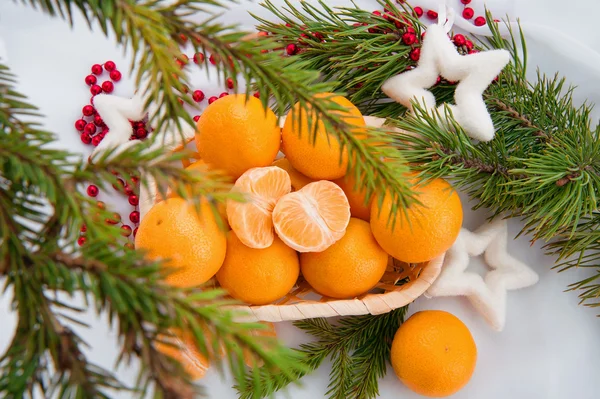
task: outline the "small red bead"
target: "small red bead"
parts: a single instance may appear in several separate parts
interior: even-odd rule
[[[122,77],[122,76],[121,72],[117,70],[112,70],[109,75],[112,80],[115,81],[120,81]]]
[[[466,38],[461,34],[456,34],[453,39],[454,44],[457,46],[463,46],[466,42]]]
[[[112,61],[108,60],[110,61],[106,61],[104,65],[104,69],[109,72],[110,72],[116,69],[116,64]]]
[[[482,26],[486,24],[486,19],[482,16],[478,16],[474,21],[475,26]]]
[[[134,244],[133,244],[129,242],[124,244],[124,248],[131,250],[134,250],[135,248]]]
[[[431,19],[434,19],[438,18],[438,13],[432,10],[428,10],[427,13],[427,17]]]
[[[423,9],[420,7],[415,7],[414,10],[415,13],[418,18],[422,17],[423,13]]]
[[[415,29],[409,26],[409,27],[406,28],[406,33],[409,33],[416,34],[416,33]]]
[[[179,37],[184,43],[188,41],[188,37],[184,34],[183,33],[179,35]]]
[[[146,129],[144,128],[138,128],[136,131],[136,137],[139,139],[143,139],[147,137],[148,133]]]
[[[135,193],[132,187],[126,183],[125,188],[124,186],[125,194],[127,195],[131,195],[135,194]]]
[[[208,103],[211,104],[217,100],[219,99],[215,96],[213,96],[208,99]]]
[[[473,18],[474,14],[474,10],[473,9],[469,7],[465,7],[462,14],[463,18],[468,19],[469,19]]]
[[[112,186],[115,190],[121,192],[124,190],[125,184],[124,180],[118,177],[117,182],[118,183],[114,183]]]
[[[75,127],[77,131],[83,131],[85,127],[86,123],[87,122],[83,119],[80,119],[75,122]]]
[[[212,54],[209,56],[209,60],[211,64],[216,65],[219,60],[218,61],[218,56],[216,56]]]
[[[91,116],[95,114],[95,109],[94,107],[90,105],[87,105],[83,107],[82,110],[83,115],[87,116]]]
[[[96,197],[98,195],[99,191],[98,187],[94,185],[89,185],[87,188],[87,192],[88,196],[92,197]]]
[[[130,226],[128,225],[122,225],[121,228],[122,232],[121,233],[123,236],[128,237],[132,234],[132,230]]]
[[[94,105],[94,97],[93,95],[90,99],[90,104],[93,105]]]
[[[226,85],[228,89],[233,89],[235,87],[234,80],[231,78],[227,78],[226,81]]]
[[[91,72],[95,75],[99,75],[103,73],[103,69],[101,65],[97,64],[94,64],[91,68]]]
[[[139,223],[140,219],[140,213],[137,211],[132,211],[129,216],[130,221],[133,223]]]
[[[230,94],[226,92],[222,92],[219,96],[219,98],[222,98],[229,95]]]
[[[441,76],[438,76],[435,84],[437,85],[440,84],[442,79]]]
[[[107,93],[111,93],[114,89],[114,86],[112,82],[110,81],[106,81],[102,83],[102,90]]]
[[[138,228],[136,227],[133,231],[134,238],[137,234]]]
[[[200,102],[205,98],[205,94],[200,90],[196,90],[192,93],[192,97],[195,102]]]
[[[197,52],[193,57],[193,59],[194,63],[198,64],[202,64],[203,63],[205,59],[205,55],[203,53]]]
[[[79,246],[83,246],[86,243],[87,239],[85,236],[80,236],[77,241],[77,242]]]
[[[92,140],[91,136],[87,133],[82,133],[80,136],[80,140],[85,144],[89,144],[93,141]]]
[[[260,92],[256,92],[252,95],[256,98],[260,98]]]
[[[94,95],[94,96],[99,94],[102,93],[102,88],[98,85],[92,85],[90,89],[91,94]]]
[[[81,234],[82,233],[85,233],[87,230],[87,226],[84,224],[83,224],[80,229]]]
[[[472,50],[474,46],[473,42],[469,40],[468,39],[465,43],[465,45],[467,49],[468,50]]]
[[[135,176],[131,176],[131,180],[133,184],[138,184],[139,182],[139,178]]]
[[[111,224],[114,225],[120,222],[121,221],[121,217],[120,214],[116,213],[113,213],[112,218],[108,218],[104,220],[107,224]]]
[[[474,50],[470,50],[469,49],[468,54],[473,54],[478,53],[480,52],[476,49],[472,49]]]
[[[382,13],[380,11],[376,10],[372,12],[373,15],[381,17],[382,15]]]
[[[411,45],[415,43],[417,40],[416,35],[412,33],[405,33],[402,37],[402,41],[407,45]]]
[[[85,83],[89,86],[90,86],[97,83],[97,79],[96,76],[92,75],[87,75],[85,79]]]
[[[93,123],[89,122],[91,123],[87,123],[84,128],[84,133],[85,133],[91,136],[95,134],[97,129],[97,126]]]
[[[98,135],[92,138],[92,143],[94,146],[98,146],[102,140],[102,137]]]
[[[189,61],[188,55],[182,54],[180,56],[176,58],[176,63],[180,66],[178,67],[183,68]]]
[[[199,118],[200,120],[200,115],[195,115],[193,118],[194,122],[198,122]]]
[[[295,55],[298,51],[298,46],[295,44],[291,43],[286,46],[286,53],[291,56],[291,55]]]
[[[94,115],[94,123],[95,125],[100,127],[104,126],[104,124],[103,120],[99,114],[95,114],[97,115]]]
[[[130,195],[128,198],[128,200],[130,204],[135,206],[139,204],[139,198],[135,195]]]
[[[410,55],[411,60],[415,61],[415,62],[419,60],[420,58],[421,49],[420,48],[416,48],[411,51],[409,57]]]
[[[178,102],[180,105],[184,105],[184,101],[180,98],[178,98]]]
[[[471,0],[461,0],[461,3],[465,5],[467,5],[471,3]]]
[[[100,209],[104,210],[106,207],[105,203],[102,201],[97,201],[97,202],[96,206]]]

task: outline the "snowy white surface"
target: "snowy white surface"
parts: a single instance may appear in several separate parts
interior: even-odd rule
[[[539,242],[531,247],[525,236],[509,243],[509,250],[540,274],[538,285],[508,294],[506,327],[502,333],[492,331],[464,298],[418,299],[410,312],[426,309],[442,309],[452,312],[464,321],[472,332],[479,350],[478,364],[472,381],[453,398],[513,399],[597,399],[600,388],[600,321],[595,317],[597,311],[578,306],[577,294],[562,292],[567,285],[585,276],[585,271],[575,270],[559,274],[551,270],[552,259],[544,256]],[[59,19],[53,19],[26,7],[5,0],[0,2],[0,37],[4,43],[9,65],[18,76],[20,89],[47,116],[44,126],[60,135],[60,146],[88,154],[90,147],[81,144],[73,126],[90,95],[83,81],[91,64],[113,59],[124,74],[122,82],[117,85],[116,94],[131,95],[134,89],[127,75],[128,57],[101,33],[91,33],[83,20],[77,17],[73,30]],[[559,70],[573,84],[579,86],[575,96],[578,101],[600,102],[600,81],[595,60],[598,56],[589,49],[600,50],[600,33],[596,19],[600,12],[600,2],[593,0],[493,0],[486,3],[495,15],[518,16],[524,24],[546,26],[529,34],[530,74],[534,75],[536,65],[544,72],[552,74]],[[108,368],[113,367],[116,354],[115,333],[107,328],[105,319],[90,314],[85,318],[91,325],[91,329],[79,331],[91,346],[88,354],[92,360]],[[281,398],[311,399],[324,397],[328,381],[329,363],[302,381],[302,386],[289,389]],[[9,295],[0,296],[0,354],[5,350],[13,333],[15,319],[9,308]],[[203,382],[212,398],[236,398],[229,379],[223,380],[212,369]],[[381,398],[419,398],[397,380],[390,368],[390,373],[380,384]],[[256,2],[245,2],[227,13],[227,22],[238,22],[250,28],[252,20],[246,11],[262,12]],[[290,345],[298,345],[308,338],[289,323],[279,323],[277,327],[280,338]],[[205,74],[195,76],[194,88],[202,89],[208,96],[220,94],[219,86],[206,81]],[[482,224],[485,213],[466,211],[465,227],[472,229]],[[122,380],[133,382],[137,370],[133,367],[115,370]],[[375,1],[362,0],[356,3],[369,10],[378,8]],[[508,231],[513,236],[519,231],[519,221],[511,220]],[[482,13],[484,0],[472,0],[477,16]],[[350,1],[328,0],[329,5],[350,5]],[[437,1],[416,0],[414,4],[436,5]],[[482,269],[482,263],[474,260],[470,269]],[[448,0],[449,5],[460,5],[460,0]],[[110,194],[102,193],[100,199],[109,200]],[[120,394],[117,398],[129,398],[130,394]],[[470,206],[463,196],[465,207]]]

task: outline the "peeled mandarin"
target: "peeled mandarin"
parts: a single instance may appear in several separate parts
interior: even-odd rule
[[[273,222],[277,235],[289,246],[300,252],[319,252],[325,250],[344,236],[350,219],[350,207],[347,199],[342,189],[337,185],[329,181],[319,181],[308,184],[298,191],[286,195],[279,199],[273,211]]]
[[[317,180],[333,180],[343,177],[346,173],[348,162],[348,153],[346,148],[342,149],[339,141],[335,135],[327,131],[324,123],[319,121],[316,127],[316,137],[314,143],[312,139],[315,129],[314,120],[309,128],[307,112],[297,103],[287,116],[282,131],[282,151],[293,167],[309,178]],[[349,100],[342,96],[336,96],[331,93],[321,93],[319,97],[328,98],[343,107],[344,111],[335,111],[346,123],[356,126],[355,133],[360,135],[361,127],[365,126],[365,122],[359,110]]]
[[[140,223],[135,240],[136,248],[146,250],[146,256],[151,260],[161,259],[165,260],[165,265],[174,271],[166,277],[166,282],[172,285],[180,287],[192,287],[197,286],[209,280],[218,270],[221,266],[225,257],[226,245],[225,231],[221,230],[207,201],[203,200],[198,207],[180,198],[170,198],[153,206]]]
[[[273,162],[280,148],[281,131],[277,123],[277,118],[271,109],[264,108],[260,100],[252,96],[247,97],[243,94],[232,94],[219,99],[206,108],[197,123],[196,144],[199,153],[202,159],[216,168],[225,171],[233,177],[237,178],[250,168],[268,166]]]
[[[230,226],[242,243],[252,248],[267,248],[273,243],[274,238],[272,214],[275,205],[280,198],[291,191],[290,177],[286,171],[276,166],[269,167],[253,168],[245,172],[236,182],[232,189],[247,196],[248,201],[242,203],[231,200],[227,202],[227,215]]]

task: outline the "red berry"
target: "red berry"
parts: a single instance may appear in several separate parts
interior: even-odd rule
[[[211,104],[217,100],[219,99],[215,96],[213,96],[208,99],[208,103]]]
[[[186,43],[188,39],[186,35],[182,33],[182,34],[179,35],[179,37],[181,40],[181,41],[185,43],[185,41]]]
[[[417,17],[418,18],[422,17],[423,13],[423,9],[420,7],[414,7],[414,11]]]
[[[95,125],[100,127],[104,126],[104,124],[103,120],[99,114],[95,114],[97,115],[94,115],[94,123]]]
[[[420,48],[414,48],[410,53],[410,55],[409,55],[412,60],[416,62],[417,61],[420,59],[420,52],[421,52]]]
[[[231,78],[227,78],[226,81],[226,85],[228,89],[234,89],[235,85],[234,80]]]
[[[111,93],[114,89],[114,86],[112,82],[110,81],[106,81],[102,83],[102,90],[107,93]]]
[[[200,102],[205,98],[205,94],[200,90],[196,90],[192,93],[192,97],[195,102]]]
[[[104,220],[107,224],[111,224],[114,225],[120,222],[121,218],[120,214],[116,213],[113,213],[112,218],[108,218]]]
[[[91,72],[95,75],[99,75],[103,73],[103,69],[101,65],[97,64],[94,64],[91,68]]]
[[[109,75],[112,80],[115,81],[120,81],[122,76],[121,72],[117,70],[112,70]]]
[[[219,57],[212,54],[209,56],[209,60],[211,64],[216,65],[219,60]]]
[[[92,143],[94,146],[98,146],[102,140],[102,137],[98,135],[97,135],[92,138]]]
[[[461,0],[462,4],[467,5],[471,3],[471,0]]]
[[[460,34],[456,34],[453,39],[454,44],[457,46],[461,46],[465,45],[466,41],[464,35]]]
[[[193,118],[194,122],[198,122],[199,118],[200,120],[200,115],[195,115]]]
[[[260,98],[260,92],[256,92],[252,95],[256,98]]]
[[[129,203],[134,206],[137,206],[139,202],[139,198],[135,195],[130,195],[128,198]]]
[[[104,69],[109,72],[110,72],[116,69],[116,64],[112,61],[108,60],[110,61],[106,61],[104,65]]]
[[[462,14],[463,18],[468,19],[469,19],[473,18],[474,14],[474,10],[473,9],[469,7],[465,7]]]
[[[85,81],[85,83],[89,86],[96,84],[97,80],[96,76],[94,76],[93,74],[91,75],[86,76]]]
[[[376,16],[380,16],[379,17],[382,15],[380,11],[376,10],[377,11],[373,11],[372,14]]]
[[[405,33],[402,37],[403,42],[407,45],[411,45],[415,43],[417,40],[416,35],[412,33]]]
[[[177,56],[176,63],[181,67],[179,68],[183,68],[189,61],[188,55],[182,54],[178,57]]]
[[[427,17],[431,19],[434,19],[438,18],[438,13],[432,10],[428,10],[427,13]]]
[[[96,85],[92,85],[90,89],[91,94],[94,95],[94,96],[99,94],[102,93],[102,88],[98,85],[94,84]]]
[[[112,186],[115,190],[121,192],[124,190],[125,184],[124,180],[118,177],[117,182],[118,183],[114,183]]]
[[[87,133],[82,133],[80,136],[80,140],[85,144],[89,144],[93,141],[92,140],[91,136]]]
[[[93,122],[92,124],[91,122],[86,124],[83,131],[87,134],[91,136],[95,134],[97,129],[97,127]]]
[[[197,52],[193,57],[193,59],[194,63],[199,64],[203,63],[205,59],[205,57],[203,53]]]
[[[95,114],[95,112],[96,112],[94,107],[90,105],[87,105],[83,107],[82,110],[83,115],[87,116],[91,116]]]
[[[128,237],[132,234],[132,230],[130,226],[126,225],[122,225],[121,228],[122,232],[121,233],[123,236]]]
[[[134,238],[137,234],[138,228],[136,227],[133,232]]]
[[[83,224],[80,229],[81,234],[82,233],[85,233],[87,230],[87,228],[85,224]]]
[[[130,221],[133,223],[139,223],[140,219],[140,213],[137,211],[132,211],[129,216]]]
[[[470,50],[469,49],[468,54],[473,54],[478,53],[480,52],[476,49],[472,49],[474,50]]]
[[[83,246],[86,242],[87,240],[85,236],[80,236],[77,241],[77,242],[79,246]]]
[[[219,96],[219,98],[222,98],[229,95],[230,94],[226,92],[222,92]]]
[[[472,41],[468,40],[465,43],[465,45],[467,49],[468,50],[472,50],[474,46]]]
[[[441,83],[441,76],[438,76],[435,84],[437,85]]]
[[[86,123],[87,122],[83,119],[80,119],[75,122],[75,127],[77,131],[83,131],[85,127]]]
[[[140,128],[136,129],[136,133],[135,134],[138,139],[143,139],[147,137],[148,133],[146,129],[142,127],[143,128]]]
[[[87,188],[87,192],[88,196],[92,197],[96,197],[98,195],[99,191],[98,187],[94,185],[89,185]]]
[[[178,101],[180,105],[184,105],[184,101],[180,98],[178,98]]]
[[[416,33],[415,29],[409,26],[409,27],[406,28],[406,33],[409,33],[416,34]]]
[[[474,21],[475,26],[482,26],[486,24],[486,19],[482,16],[478,16]]]
[[[286,53],[291,56],[291,55],[295,55],[298,51],[298,46],[295,44],[291,43],[286,46]]]

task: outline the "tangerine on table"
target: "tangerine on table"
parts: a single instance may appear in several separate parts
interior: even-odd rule
[[[297,253],[277,237],[269,247],[261,249],[255,249],[244,245],[236,235],[234,231],[230,231],[227,235],[227,253],[222,267],[217,273],[216,277],[220,285],[233,297],[253,305],[262,305],[270,303],[286,295],[294,287],[299,275],[299,262]]]
[[[276,166],[253,168],[245,172],[236,182],[233,188],[249,197],[247,202],[242,203],[234,201],[227,201],[227,215],[229,224],[241,242],[252,248],[265,248],[272,245],[274,238],[272,212],[278,200],[283,196],[291,191],[291,185],[290,178],[287,172]]]
[[[287,194],[280,198],[273,211],[273,222],[277,235],[289,246],[300,252],[319,252],[325,250],[344,236],[350,219],[350,208],[346,197],[342,189],[334,183],[327,181],[319,181],[308,184],[298,191]]]
[[[327,132],[324,123],[319,121],[317,125],[315,142],[309,139],[313,135],[315,124],[313,120],[309,129],[307,112],[297,102],[287,116],[282,131],[282,151],[289,160],[292,166],[307,177],[317,180],[331,180],[343,177],[346,173],[348,162],[348,153],[347,148],[341,148],[340,142],[334,134]],[[344,122],[357,127],[356,132],[358,133],[361,127],[365,127],[365,122],[359,110],[349,100],[342,96],[336,96],[331,93],[320,93],[318,97],[327,98],[345,108],[345,111],[335,111]]]
[[[287,158],[283,157],[275,161],[272,165],[279,167],[285,170],[289,174],[291,182],[292,190],[296,191],[302,188],[308,184],[316,181],[304,175],[295,169],[291,164]]]
[[[341,299],[355,297],[372,289],[380,280],[385,272],[388,262],[388,255],[378,244],[372,235],[369,223],[357,218],[351,218],[345,234],[341,239],[325,250],[318,253],[312,252],[300,254],[300,262],[302,274],[308,283],[319,293],[329,297]]]
[[[366,187],[357,184],[356,180],[353,174],[348,174],[342,178],[334,181],[337,185],[341,187],[348,199],[350,206],[351,216],[367,221],[370,221],[371,204],[366,202]]]
[[[457,238],[462,225],[463,213],[460,198],[452,186],[443,179],[438,178],[426,183],[413,186],[416,199],[422,204],[413,204],[404,212],[400,209],[395,217],[395,226],[389,218],[392,207],[392,200],[390,195],[386,195],[380,209],[377,201],[373,201],[371,211],[371,228],[376,239],[383,249],[395,258],[406,263],[419,263],[429,261],[439,256],[449,249]]]
[[[210,105],[206,108],[197,123],[196,145],[201,158],[218,169],[222,170],[237,178],[250,168],[268,166],[273,162],[280,148],[281,136],[281,131],[277,123],[277,118],[271,109],[264,108],[260,100],[252,96],[247,97],[243,94],[236,94],[221,98]]]
[[[470,379],[475,369],[477,357],[477,348],[470,331],[460,319],[447,312],[430,310],[416,313],[400,326],[395,335],[391,349],[391,363],[397,376],[405,385],[418,394],[430,397],[445,397],[454,394],[466,385]]]
[[[199,209],[194,205],[180,198],[170,198],[153,206],[140,223],[135,240],[136,247],[147,250],[146,256],[150,259],[164,259],[167,267],[175,269],[166,278],[166,282],[172,285],[180,287],[191,287],[199,285],[209,280],[221,266],[225,258],[226,244],[225,234],[220,228],[210,207],[206,200],[201,201]]]
[[[174,336],[168,338],[169,344],[161,342],[156,342],[155,345],[158,351],[178,361],[193,381],[203,378],[210,365],[209,359],[202,355],[195,345],[193,335],[188,332],[182,333],[180,332]]]

